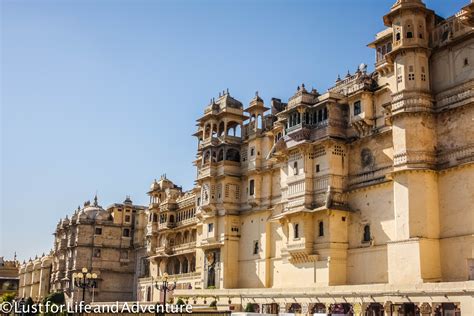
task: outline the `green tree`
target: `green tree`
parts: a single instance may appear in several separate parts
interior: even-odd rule
[[[0,302],[11,302],[13,301],[15,297],[15,293],[4,293],[0,298]]]
[[[247,303],[246,307],[245,308],[245,312],[249,313],[253,313],[254,311],[254,307],[251,303]]]

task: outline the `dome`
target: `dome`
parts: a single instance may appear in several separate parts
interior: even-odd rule
[[[107,220],[109,217],[109,213],[105,210],[99,205],[98,206],[97,196],[95,196],[93,205],[88,201],[84,204],[84,208],[80,211],[79,216],[80,219],[94,219]]]
[[[160,186],[156,179],[155,179],[150,187],[151,192],[152,191],[159,190],[160,188]]]

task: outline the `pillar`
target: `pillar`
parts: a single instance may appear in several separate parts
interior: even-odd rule
[[[384,316],[392,316],[391,310],[392,306],[392,302],[390,301],[386,301],[388,302],[385,302],[383,306],[384,308]]]

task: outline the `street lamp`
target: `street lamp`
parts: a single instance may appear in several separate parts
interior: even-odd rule
[[[171,284],[170,285],[168,281],[169,277],[168,273],[165,272],[162,277],[162,283],[161,287],[158,283],[158,281],[155,281],[155,286],[160,292],[163,291],[163,306],[165,309],[166,305],[166,296],[167,292],[173,291],[176,287],[176,279],[173,279],[172,281],[173,283]]]
[[[77,287],[82,288],[83,292],[82,293],[82,300],[84,303],[85,299],[85,292],[86,288],[95,288],[97,285],[96,280],[97,282],[97,274],[88,272],[88,269],[84,267],[81,272],[77,273],[73,273],[73,276],[72,274],[74,285]]]

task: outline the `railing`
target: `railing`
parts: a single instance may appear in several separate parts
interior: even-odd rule
[[[195,241],[191,242],[175,245],[170,247],[173,252],[176,252],[186,250],[190,250],[190,249],[194,250],[196,247],[196,242]]]
[[[190,218],[176,222],[176,226],[183,226],[191,224],[194,224],[198,222],[197,218],[195,217],[191,217],[193,218]]]
[[[386,180],[386,175],[393,170],[392,166],[385,166],[378,169],[374,170],[353,175],[349,177],[349,185],[351,188],[358,187],[366,185],[373,185],[371,184],[382,182]]]
[[[459,17],[454,16],[447,19],[440,24],[432,31],[431,35],[432,43],[431,43],[433,47],[441,46],[467,33],[472,32],[472,28],[465,26],[461,21]]]

